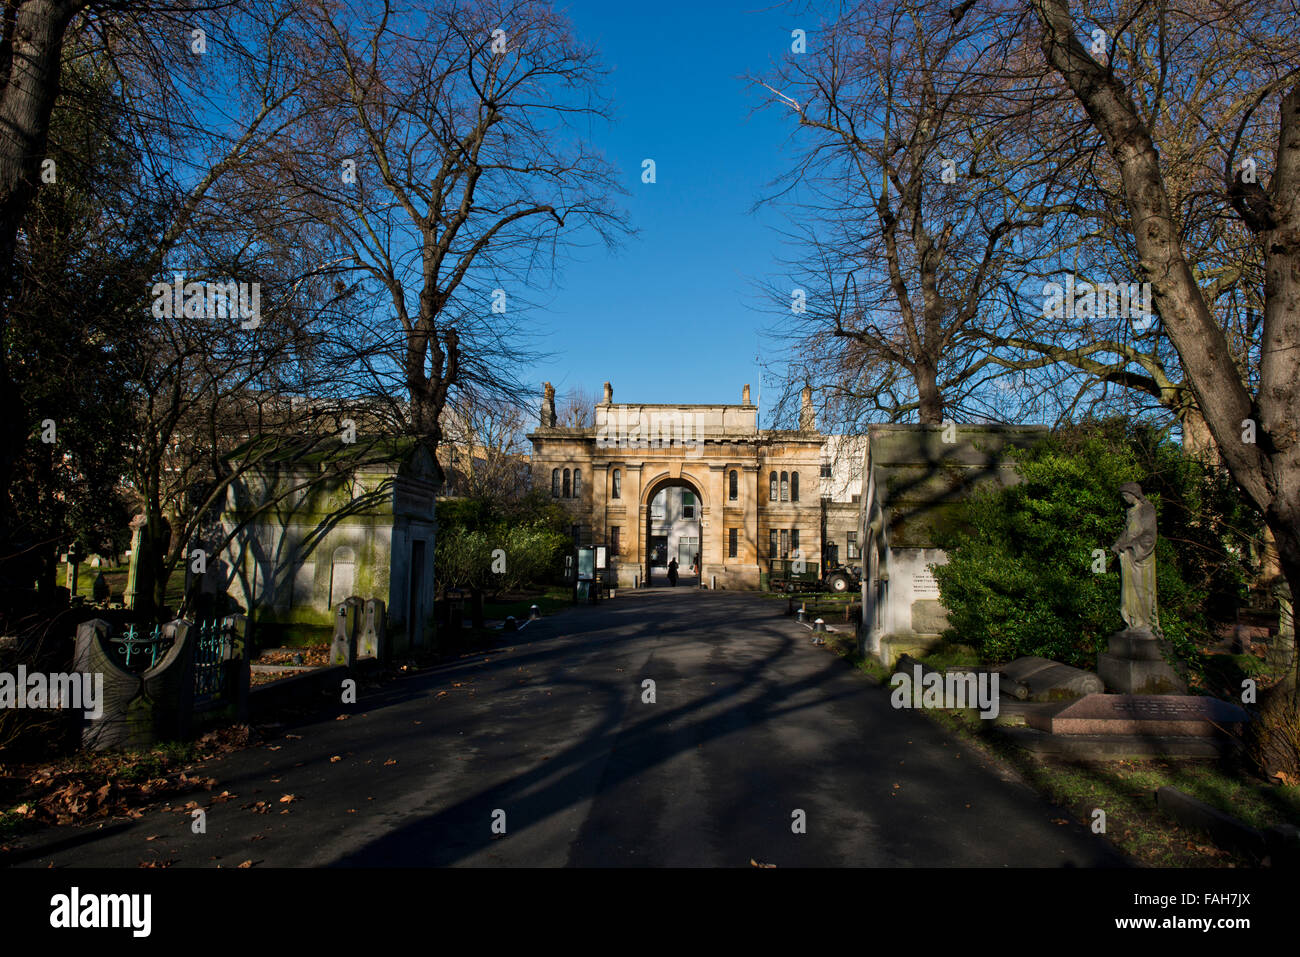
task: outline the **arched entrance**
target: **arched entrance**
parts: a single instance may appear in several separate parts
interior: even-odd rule
[[[643,522],[642,579],[646,587],[668,586],[668,565],[674,558],[678,563],[678,586],[692,587],[700,584],[703,559],[704,498],[698,485],[687,477],[664,476],[648,485],[642,498]]]

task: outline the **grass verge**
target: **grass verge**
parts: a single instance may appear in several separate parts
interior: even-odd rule
[[[1138,867],[1253,867],[1255,862],[1217,847],[1206,834],[1179,825],[1157,808],[1154,793],[1160,786],[1172,786],[1258,829],[1281,824],[1300,825],[1300,787],[1268,783],[1232,763],[1155,760],[1099,762],[1069,761],[1034,755],[991,733],[987,723],[971,712],[922,709],[931,720],[960,737],[989,760],[1003,765],[1082,825],[1093,827],[1096,809],[1105,812],[1106,838]],[[858,654],[855,640],[848,636],[834,636],[826,645],[878,684],[887,684],[890,672],[878,662]],[[962,646],[946,646],[921,659],[934,667],[975,664]]]

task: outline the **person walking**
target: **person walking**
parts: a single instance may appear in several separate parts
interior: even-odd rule
[[[671,586],[675,586],[677,584],[678,576],[678,563],[677,559],[672,559],[668,565],[668,578]]]

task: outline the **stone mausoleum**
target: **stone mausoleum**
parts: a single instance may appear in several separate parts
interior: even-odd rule
[[[956,425],[948,423],[935,426],[882,424],[868,426],[861,471],[863,492],[860,502],[859,538],[864,544],[862,587],[863,609],[859,651],[892,666],[901,654],[921,655],[940,641],[949,621],[932,568],[947,563],[947,553],[939,546],[946,533],[965,522],[965,504],[972,493],[983,486],[1008,486],[1020,481],[1015,466],[1016,453],[1047,437],[1047,426]]]
[[[250,619],[264,646],[291,632],[315,631],[325,637],[332,631],[335,608],[350,596],[385,601],[391,653],[410,653],[433,646],[435,498],[438,489],[432,459],[420,446],[385,453],[325,481],[320,478],[322,466],[310,460],[270,461],[231,484],[222,518],[223,527],[237,531],[209,569],[214,586],[225,592]]]
[[[765,585],[770,559],[802,559],[808,563],[858,563],[861,445],[846,437],[824,435],[817,430],[810,388],[803,391],[798,430],[760,429],[747,384],[738,404],[614,404],[612,387],[606,382],[602,401],[595,406],[592,426],[557,427],[553,389],[547,384],[538,428],[532,433],[532,487],[546,490],[571,516],[575,540],[610,546],[619,587],[665,583],[668,562],[677,558],[683,583],[735,589],[757,589]],[[700,567],[697,578],[690,571],[697,555]]]

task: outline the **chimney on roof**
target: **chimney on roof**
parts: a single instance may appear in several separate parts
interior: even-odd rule
[[[742,393],[742,404],[747,406],[751,404],[750,397],[750,385],[745,383]]]
[[[604,388],[603,403],[607,405],[612,404],[613,393],[611,383],[607,380],[604,384]]]

